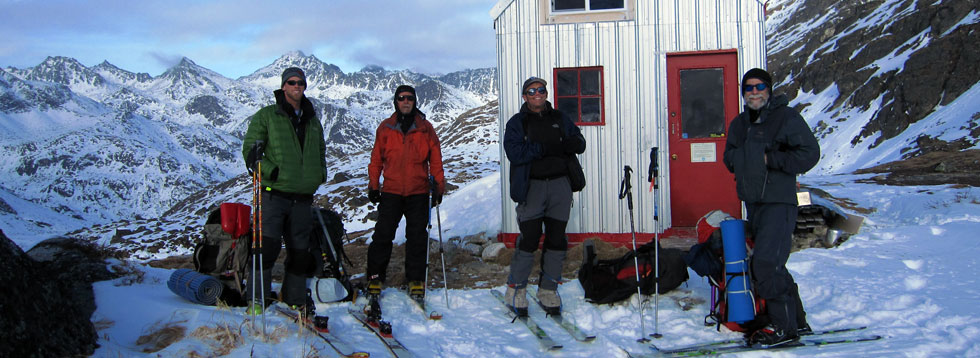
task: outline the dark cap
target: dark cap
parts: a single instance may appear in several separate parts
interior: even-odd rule
[[[414,110],[418,112],[418,101],[416,91],[413,86],[407,85],[401,85],[396,88],[394,93],[393,102],[394,108],[397,113],[398,109],[398,102],[397,97],[399,93],[408,92],[417,98],[414,102]]]
[[[281,85],[280,87],[284,86],[287,80],[292,77],[299,77],[301,80],[306,81],[306,76],[304,72],[300,68],[294,67],[289,67],[284,70],[281,77]]]
[[[399,85],[393,94],[396,96],[400,93],[405,92],[410,92],[413,94],[411,95],[416,95],[416,91],[415,90],[412,86],[408,85]]]
[[[547,86],[547,82],[543,79],[536,77],[532,76],[527,79],[523,84],[521,92],[522,95],[526,92],[529,87],[534,83],[539,83],[543,85],[543,86]]]
[[[773,84],[771,75],[766,71],[762,69],[757,68],[753,68],[746,72],[743,77],[741,83],[744,86],[747,80],[751,78],[755,78],[760,80],[766,84],[771,93],[772,86]]]

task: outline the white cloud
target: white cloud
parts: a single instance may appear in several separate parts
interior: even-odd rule
[[[468,68],[495,66],[494,30],[488,12],[496,0],[441,1],[423,0],[341,0],[292,2],[287,4],[263,1],[232,1],[224,0],[201,3],[189,1],[161,2],[76,1],[62,0],[39,2],[9,2],[0,4],[0,36],[6,39],[0,49],[0,66],[29,67],[38,64],[47,56],[69,56],[90,66],[106,60],[124,69],[158,75],[185,56],[232,79],[248,74],[289,51],[298,50],[339,66],[348,73],[370,64],[429,73],[443,73]]]

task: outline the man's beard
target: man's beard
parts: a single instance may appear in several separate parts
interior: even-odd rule
[[[753,110],[759,110],[766,105],[767,101],[763,94],[759,94],[755,95],[748,95],[745,97],[746,101],[746,105]],[[758,99],[760,101],[754,101]]]

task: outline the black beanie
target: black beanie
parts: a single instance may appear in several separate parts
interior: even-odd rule
[[[755,78],[760,80],[767,85],[769,92],[772,93],[772,86],[773,84],[771,75],[766,71],[762,69],[757,68],[753,68],[746,72],[743,77],[741,83],[744,86],[749,78]]]
[[[284,86],[287,80],[292,77],[299,77],[302,81],[306,81],[306,76],[302,69],[295,67],[290,67],[285,69],[281,76],[281,82],[280,89]]]
[[[394,93],[393,102],[396,113],[398,109],[397,97],[399,93],[405,92],[409,92],[417,98],[414,102],[414,108],[417,109],[418,107],[418,98],[415,90],[412,86],[408,85],[401,85],[397,87]]]

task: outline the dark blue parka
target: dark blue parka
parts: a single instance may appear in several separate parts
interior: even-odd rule
[[[509,178],[511,199],[518,203],[525,202],[530,182],[530,166],[533,161],[544,157],[544,150],[541,144],[528,140],[525,131],[524,121],[530,116],[560,116],[559,124],[564,138],[577,137],[579,145],[575,150],[574,154],[580,154],[584,152],[586,147],[585,139],[580,130],[568,116],[559,111],[552,108],[550,102],[545,103],[546,108],[539,114],[532,111],[528,108],[526,103],[522,106],[520,111],[509,119],[506,125],[504,137],[504,147],[506,155],[510,163],[510,169]]]
[[[736,186],[739,199],[747,203],[783,203],[797,205],[797,175],[804,173],[816,165],[820,156],[819,144],[801,115],[795,110],[787,106],[789,100],[783,95],[773,97],[761,110],[756,124],[751,122],[748,107],[731,122],[728,132],[724,155],[724,162],[728,170],[735,174]]]

